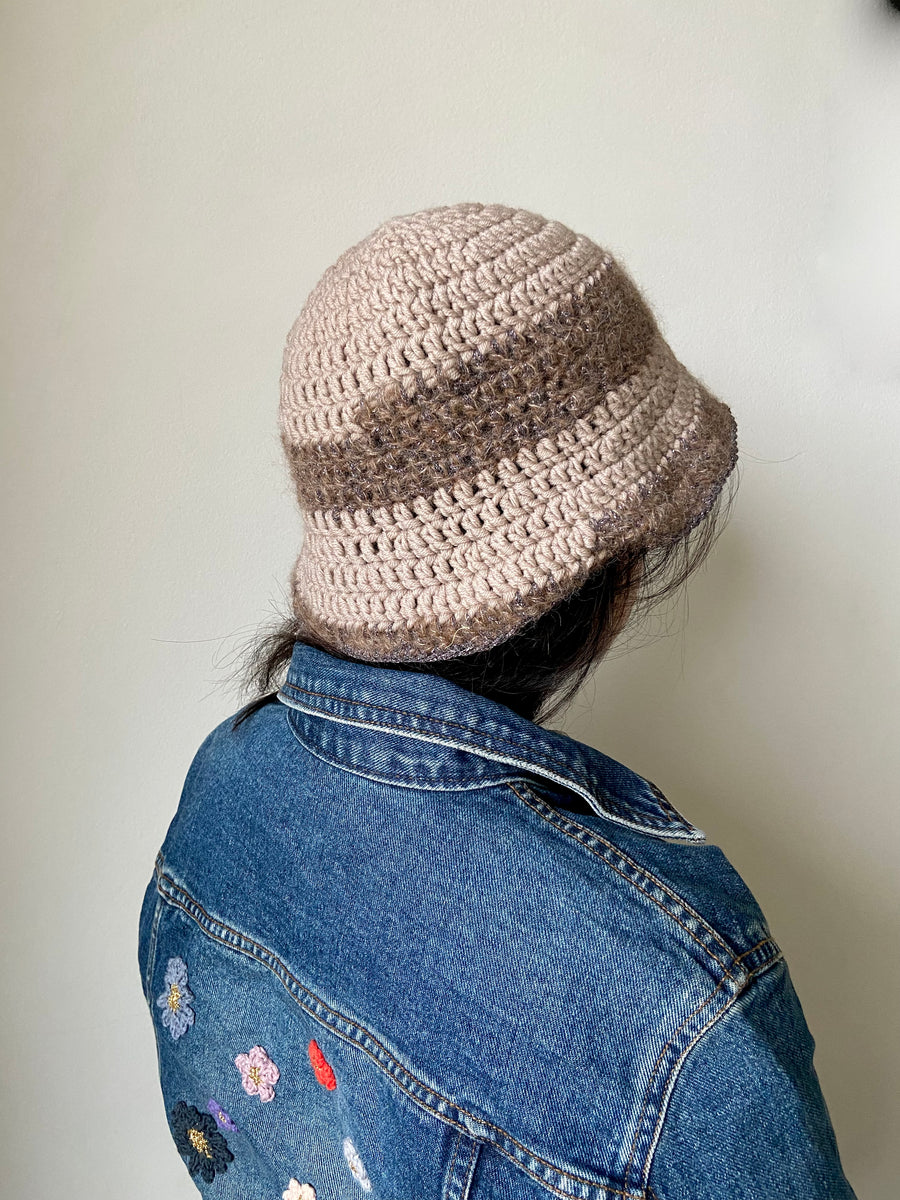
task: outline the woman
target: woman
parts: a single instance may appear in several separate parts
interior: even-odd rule
[[[394,218],[343,254],[315,286],[289,336],[283,366],[279,430],[306,525],[286,621],[260,644],[248,675],[260,696],[208,735],[192,762],[141,913],[140,962],[146,999],[155,1019],[163,1094],[175,1143],[200,1190],[213,1196],[328,1200],[365,1193],[398,1200],[578,1197],[584,1200],[851,1198],[812,1061],[813,1045],[782,954],[750,892],[723,855],[651,782],[599,752],[547,727],[634,613],[673,593],[708,553],[738,453],[732,413],[676,360],[633,280],[607,251],[557,222],[503,205],[459,204]]]

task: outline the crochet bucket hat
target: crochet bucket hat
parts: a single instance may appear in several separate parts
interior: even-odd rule
[[[665,545],[684,535],[707,513],[737,460],[736,425],[730,410],[676,359],[633,280],[608,251],[558,222],[512,206],[465,203],[394,217],[341,255],[315,285],[287,338],[281,383],[278,427],[305,525],[302,546],[291,575],[291,602],[300,633],[339,653],[371,662],[437,661],[493,647],[574,591],[598,568],[625,549]]]

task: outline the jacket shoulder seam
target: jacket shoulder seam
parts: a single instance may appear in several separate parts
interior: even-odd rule
[[[525,784],[519,784],[528,793],[527,797],[511,784],[506,784],[516,796],[542,819],[602,861],[654,903],[692,939],[718,967],[723,977],[739,985],[746,979],[749,969],[743,962],[744,958],[765,956],[768,947],[780,953],[771,938],[766,938],[741,954],[737,953],[714,928],[673,889],[611,842],[595,831],[568,816],[564,816],[538,796]]]

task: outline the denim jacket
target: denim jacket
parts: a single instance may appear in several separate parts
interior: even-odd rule
[[[279,695],[233,729],[231,717],[208,734],[192,761],[140,913],[139,956],[144,993],[154,1022],[163,1098],[176,1147],[202,1194],[251,1200],[349,1200],[366,1192],[382,1200],[844,1200],[852,1198],[813,1063],[814,1046],[781,951],[750,891],[726,858],[651,782],[598,751],[430,673],[349,663],[298,642]]]

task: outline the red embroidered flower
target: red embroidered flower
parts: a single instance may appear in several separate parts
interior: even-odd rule
[[[309,1041],[308,1053],[317,1081],[331,1091],[336,1088],[336,1080],[333,1070],[326,1060],[316,1041],[313,1039]]]

